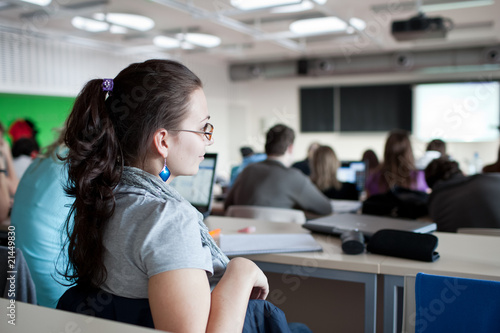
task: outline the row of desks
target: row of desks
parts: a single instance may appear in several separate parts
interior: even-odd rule
[[[439,240],[437,250],[440,254],[440,258],[435,262],[430,263],[366,253],[359,255],[347,255],[342,252],[340,238],[333,236],[314,234],[314,238],[323,246],[323,252],[291,253],[279,253],[247,256],[260,266],[264,271],[285,274],[293,272],[313,277],[335,280],[358,282],[364,284],[364,332],[376,332],[377,304],[377,293],[380,289],[377,284],[377,278],[383,276],[384,283],[383,292],[384,332],[395,332],[397,325],[396,321],[398,304],[396,295],[398,287],[403,287],[405,275],[415,275],[419,272],[440,275],[492,280],[500,281],[500,257],[496,254],[500,248],[500,237],[434,232]],[[299,225],[287,223],[275,223],[248,219],[211,216],[205,221],[210,229],[221,228],[223,234],[231,234],[244,227],[251,225],[256,226],[256,233],[309,233]],[[295,269],[298,267],[305,268],[300,270]]]

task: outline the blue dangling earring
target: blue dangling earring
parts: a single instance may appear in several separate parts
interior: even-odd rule
[[[166,160],[165,158],[164,166],[160,173],[159,174],[160,178],[165,182],[167,181],[170,176],[171,173],[166,164]]]

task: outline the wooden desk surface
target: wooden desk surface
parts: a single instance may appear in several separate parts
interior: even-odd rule
[[[7,315],[11,310],[7,308],[10,304],[8,299],[0,298],[0,307],[3,313],[0,323],[0,332],[20,332],[24,333],[39,332],[79,332],[83,333],[106,332],[143,333],[157,332],[157,331],[147,328],[83,315],[36,305],[15,301],[15,326],[8,323],[11,318]]]
[[[385,256],[367,253],[359,255],[347,255],[342,252],[340,238],[333,236],[323,235],[312,233],[313,237],[320,243],[323,248],[323,252],[280,253],[245,256],[252,260],[257,261],[300,266],[342,270],[369,273],[379,273],[379,265]],[[237,230],[249,226],[256,226],[256,233],[311,233],[297,224],[262,221],[251,219],[215,216],[211,216],[206,219],[206,224],[210,229],[221,228],[222,234],[228,234],[237,233]]]
[[[441,257],[435,262],[429,263],[392,257],[387,257],[381,262],[380,273],[400,276],[409,275],[415,275],[419,272],[438,275],[452,276],[500,281],[500,237],[439,232],[433,234],[438,237],[438,245],[437,250]]]
[[[408,275],[415,275],[419,272],[434,274],[493,280],[500,281],[500,257],[498,253],[500,249],[500,237],[439,232],[434,232],[439,240],[437,250],[440,254],[440,258],[432,263],[367,253],[359,255],[347,255],[342,252],[340,239],[338,237],[316,234],[312,233],[314,237],[322,246],[324,252],[290,253],[269,254],[246,256],[252,260],[273,263],[314,267],[401,276]],[[209,228],[222,228],[222,233],[231,234],[244,227],[252,225],[256,227],[256,233],[309,233],[298,224],[269,222],[250,219],[211,216],[206,220]]]

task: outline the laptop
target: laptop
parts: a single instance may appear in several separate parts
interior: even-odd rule
[[[210,214],[212,206],[212,194],[216,176],[217,153],[206,153],[203,160],[200,164],[198,174],[191,176],[181,176],[174,178],[170,184],[173,187],[188,201],[200,212],[202,213],[205,218]]]
[[[435,231],[437,227],[435,223],[379,216],[346,213],[344,214],[335,214],[310,220],[301,226],[307,229],[316,232],[334,235],[339,235],[346,231],[353,230],[358,230],[362,232],[364,236],[368,238],[378,231],[384,229],[391,229],[407,231],[419,233],[429,233]]]
[[[341,161],[341,166],[337,170],[337,179],[342,182],[352,183],[356,185],[358,191],[363,191],[365,186],[366,168],[366,163],[363,161]]]

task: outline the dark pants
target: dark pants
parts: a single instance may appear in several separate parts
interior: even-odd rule
[[[110,294],[100,289],[94,289],[87,292],[80,287],[76,286],[67,290],[60,299],[56,308],[63,310],[117,321],[147,327],[154,328],[154,323],[152,318],[148,299],[134,299],[126,298]],[[248,306],[243,329],[243,333],[279,333],[283,332],[302,333],[307,333],[311,332],[305,325],[297,323],[292,323],[288,324],[284,312],[266,300],[250,300]]]

